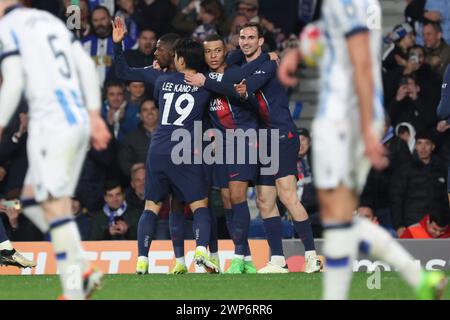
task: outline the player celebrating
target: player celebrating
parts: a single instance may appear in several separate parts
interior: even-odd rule
[[[83,299],[89,297],[99,284],[102,276],[101,272],[90,266],[83,254],[79,233],[71,212],[71,200],[88,146],[90,134],[95,149],[105,149],[110,138],[109,132],[99,113],[100,107],[100,89],[93,62],[61,21],[47,12],[20,7],[16,0],[0,0],[0,59],[4,80],[0,96],[0,133],[5,126],[18,104],[23,88],[29,105],[30,122],[27,146],[29,166],[22,195],[25,212],[35,224],[43,228],[48,225],[60,275],[64,298],[69,299]]]
[[[185,74],[194,74],[204,68],[203,47],[196,41],[189,39],[182,39],[177,42],[175,49],[175,56],[174,60],[177,72],[161,76],[157,80],[155,84],[155,98],[159,101],[160,108],[159,125],[151,142],[147,160],[146,181],[146,199],[144,213],[153,229],[158,214],[162,204],[162,200],[172,191],[176,198],[188,203],[194,217],[194,232],[196,236],[197,246],[194,258],[197,264],[205,267],[219,270],[217,266],[207,253],[206,248],[210,239],[211,220],[208,205],[208,183],[202,165],[176,161],[174,149],[178,142],[172,140],[173,135],[187,131],[190,135],[190,142],[194,143],[194,125],[196,121],[201,121],[210,99],[210,94],[205,90],[185,84],[184,78]],[[191,144],[191,156],[196,152]],[[182,157],[190,156],[183,153]]]
[[[383,121],[383,103],[380,56],[382,43],[381,28],[369,28],[368,24],[369,19],[368,12],[381,11],[378,0],[358,1],[343,1],[325,0],[322,9],[326,46],[321,68],[321,88],[319,109],[313,124],[313,146],[315,183],[317,187],[322,221],[324,228],[326,267],[323,297],[327,299],[346,299],[352,276],[352,263],[361,242],[368,252],[394,266],[411,286],[416,289],[419,298],[437,298],[442,293],[446,280],[442,273],[423,273],[413,259],[386,231],[364,219],[354,219],[352,214],[357,208],[358,194],[362,189],[371,165],[378,170],[388,165],[380,138]],[[300,54],[294,51],[285,57],[279,71],[280,79],[286,84],[293,84],[292,72],[296,69]]]
[[[294,220],[294,226],[305,247],[306,265],[305,271],[309,273],[320,271],[321,263],[317,256],[310,223],[306,212],[299,200],[296,191],[297,157],[299,146],[297,131],[289,111],[287,95],[284,89],[276,78],[277,62],[271,60],[262,64],[260,68],[245,80],[247,90],[242,93],[242,98],[253,101],[265,128],[269,129],[269,134],[272,129],[279,130],[279,169],[276,175],[260,175],[257,182],[257,190],[258,196],[257,201],[263,220],[268,242],[271,250],[271,260],[266,267],[260,270],[261,273],[287,273],[287,269],[282,246],[282,234],[281,219],[276,204],[277,194]],[[240,29],[239,45],[244,55],[247,64],[261,57],[264,40],[261,25],[254,23],[248,23]],[[229,92],[234,85],[221,78],[209,79],[205,82],[200,74],[191,80],[197,85],[210,81],[209,86],[218,92]],[[242,273],[243,260],[233,259],[229,273]],[[237,89],[244,84],[241,82]],[[272,146],[268,145],[269,151]],[[270,141],[270,137],[266,140]]]

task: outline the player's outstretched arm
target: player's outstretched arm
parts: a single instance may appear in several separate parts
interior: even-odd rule
[[[1,68],[3,77],[2,90],[0,90],[0,140],[3,129],[7,125],[18,105],[21,97],[25,82],[24,73],[23,75],[21,57],[18,55],[12,55],[3,59],[1,63]]]
[[[366,150],[366,154],[374,168],[380,170],[386,167],[388,163],[386,156],[386,152],[377,135],[373,126],[373,108],[374,94],[373,90],[374,86],[370,49],[369,32],[359,32],[347,38],[347,45],[351,61],[354,67],[354,84],[358,98],[360,113],[360,123]]]
[[[113,32],[114,52],[115,72],[117,77],[122,80],[129,81],[137,81],[149,83],[154,85],[157,77],[164,73],[151,67],[139,68],[133,68],[129,67],[124,55],[122,47],[122,42],[124,38],[125,34],[125,27],[122,18],[116,17],[114,21],[112,21]]]

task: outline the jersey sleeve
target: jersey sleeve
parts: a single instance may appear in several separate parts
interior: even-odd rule
[[[360,32],[367,32],[368,30],[367,24],[368,18],[367,8],[363,1],[359,0],[335,0],[333,1],[328,1],[329,8],[327,8],[331,23],[333,23],[333,28],[337,31],[341,33],[346,37],[349,37]]]
[[[275,61],[268,61],[263,64],[259,70],[258,70],[252,75],[250,77],[246,78],[247,90],[249,93],[253,93],[261,88],[276,76],[277,64]]]
[[[139,81],[144,82],[148,84],[155,84],[156,79],[161,75],[165,73],[157,70],[152,67],[138,68],[131,68],[126,61],[122,48],[122,44],[118,43],[114,43],[114,55],[116,70],[115,68],[116,75],[119,79],[129,81]]]
[[[0,28],[0,63],[7,57],[13,55],[18,55],[20,54],[18,37],[14,30],[2,25]]]
[[[437,109],[437,115],[440,120],[445,120],[450,121],[450,69],[450,65],[448,65],[446,70],[442,86],[441,100]]]
[[[250,62],[245,64],[241,67],[233,66],[225,70],[223,78],[225,82],[239,83],[243,79],[253,74],[262,64],[270,59],[269,55],[266,53],[262,53],[258,58]]]

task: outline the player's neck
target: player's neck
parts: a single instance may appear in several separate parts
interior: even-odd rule
[[[249,56],[245,56],[245,58],[248,63],[255,60],[260,56],[262,52],[261,48],[260,47],[258,50],[253,53],[253,54]]]
[[[179,70],[179,72],[185,74],[189,74],[193,75],[197,73],[197,71],[193,69],[192,69],[184,68],[186,69]]]

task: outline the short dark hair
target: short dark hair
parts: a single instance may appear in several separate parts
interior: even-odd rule
[[[169,33],[165,34],[158,39],[158,41],[168,44],[171,48],[175,48],[177,41],[180,40],[180,35],[179,35],[175,33]]]
[[[400,125],[398,129],[398,135],[400,135],[406,133],[410,134],[410,132],[409,128],[405,125]]]
[[[153,102],[155,105],[156,108],[156,103],[154,99],[150,97],[145,97],[140,103],[139,108],[139,112],[141,112],[142,107],[145,102]]]
[[[104,195],[106,195],[108,191],[112,190],[118,187],[120,187],[123,193],[123,188],[119,181],[117,180],[109,180],[105,182],[103,190],[104,191]]]
[[[249,22],[245,24],[239,29],[239,32],[244,29],[247,28],[257,28],[258,38],[260,38],[264,37],[264,30],[262,26],[258,23],[254,22]]]
[[[212,34],[211,34],[207,36],[206,37],[203,41],[204,42],[221,41],[225,46],[225,43],[223,37],[222,37],[216,33]]]
[[[442,33],[443,31],[441,23],[439,22],[434,21],[426,20],[423,25],[423,27],[428,26],[426,25],[431,25],[434,29],[436,32],[440,32]]]
[[[202,44],[195,40],[190,38],[183,38],[176,42],[175,51],[178,58],[181,57],[185,60],[186,68],[195,70],[201,72],[205,69],[204,53],[204,49]]]
[[[430,222],[434,222],[440,227],[444,227],[448,226],[449,222],[449,217],[448,212],[444,211],[443,213],[434,213],[429,216]]]
[[[108,8],[104,6],[100,5],[98,6],[97,6],[91,11],[90,16],[90,20],[92,20],[92,17],[95,11],[102,10],[106,12],[109,17],[111,17],[111,15]]]
[[[114,87],[120,87],[124,92],[125,90],[125,84],[123,82],[117,81],[112,80],[112,81],[107,82],[104,89],[104,94],[106,95],[109,89],[109,88]]]

